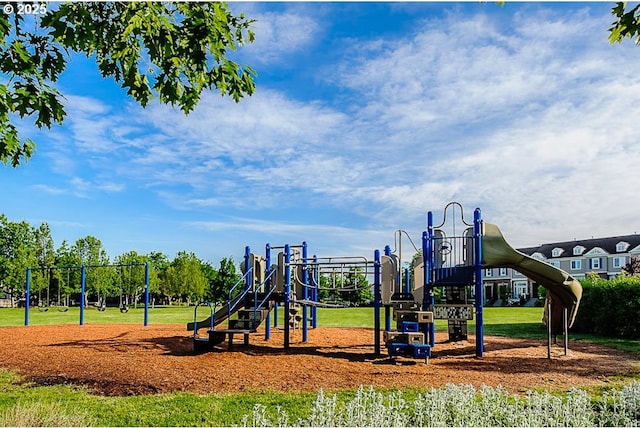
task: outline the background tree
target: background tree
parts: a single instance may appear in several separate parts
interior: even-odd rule
[[[629,263],[626,264],[622,269],[623,272],[628,275],[640,275],[640,258],[637,256],[632,256]]]
[[[227,4],[222,2],[71,2],[63,4],[41,3],[51,9],[41,18],[17,14],[0,13],[0,73],[8,78],[0,86],[0,160],[15,167],[32,155],[35,148],[33,140],[20,138],[13,116],[32,118],[39,129],[62,123],[66,114],[62,102],[63,97],[54,86],[67,64],[67,51],[72,50],[95,58],[102,77],[112,77],[130,96],[144,107],[154,97],[165,103],[179,106],[186,114],[196,106],[203,90],[215,89],[237,101],[245,95],[251,95],[255,88],[255,71],[248,66],[242,67],[227,58],[228,51],[254,40],[250,19],[232,14]]]
[[[131,302],[136,306],[140,298],[144,293],[146,284],[145,279],[145,268],[144,264],[150,260],[148,256],[138,254],[136,251],[130,251],[115,258],[114,264],[124,266],[118,266],[113,268],[115,273],[115,279],[114,283],[115,287],[114,292],[110,295],[123,295],[123,304],[129,305]],[[152,269],[149,270],[151,285],[151,273]]]
[[[211,284],[210,293],[211,301],[224,301],[228,299],[228,294],[231,289],[241,278],[239,271],[236,266],[232,257],[225,257],[220,260],[219,267]]]
[[[33,269],[31,287],[32,291],[38,293],[39,303],[45,306],[49,306],[51,301],[50,288],[52,277],[52,270],[48,268],[55,264],[55,256],[54,243],[48,223],[42,223],[35,232],[35,258],[40,269]]]
[[[35,233],[32,227],[26,221],[18,222],[10,222],[3,213],[0,217],[0,287],[11,296],[12,306],[14,297],[22,295],[25,291],[26,277],[25,273],[27,267],[37,266],[36,255],[35,251],[36,245]]]
[[[170,265],[170,261],[164,253],[160,252],[152,252],[147,255],[150,265],[150,292],[163,298],[170,295],[168,291],[167,274],[167,270]],[[166,301],[166,305],[170,303],[170,301]]]
[[[362,272],[360,268],[350,268],[349,272],[344,275],[345,277],[343,287],[353,290],[354,291],[346,291],[341,293],[343,300],[348,302],[353,305],[368,304],[373,301],[373,290],[366,277]]]
[[[207,284],[207,280],[201,269],[201,261],[196,257],[194,253],[188,253],[183,251],[178,253],[167,269],[167,277],[168,289],[171,297],[185,298],[188,304],[193,301],[199,301],[204,295]]]
[[[77,254],[81,264],[85,266],[85,295],[88,300],[89,295],[95,295],[98,300],[109,294],[109,290],[113,283],[113,271],[107,268],[97,267],[109,264],[109,257],[104,249],[101,241],[95,237],[90,235],[77,240],[72,249]],[[84,302],[85,306],[88,303]]]
[[[55,265],[61,268],[55,270],[54,278],[56,302],[59,305],[69,306],[69,297],[74,293],[80,293],[80,271],[79,267],[82,262],[79,254],[74,251],[64,239],[55,253]],[[76,266],[79,268],[70,268]]]

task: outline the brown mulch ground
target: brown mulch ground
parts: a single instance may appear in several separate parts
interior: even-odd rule
[[[283,331],[272,329],[272,339],[267,342],[261,334],[252,335],[249,346],[243,346],[242,336],[235,338],[233,351],[228,351],[226,342],[212,352],[194,355],[192,337],[182,325],[91,325],[37,326],[0,328],[0,367],[16,371],[26,379],[39,385],[62,384],[86,385],[101,395],[130,395],[184,391],[200,393],[251,391],[317,391],[320,387],[328,391],[365,385],[392,387],[440,387],[448,383],[497,386],[501,385],[513,393],[539,388],[565,391],[573,386],[607,385],[615,376],[639,371],[640,367],[637,357],[617,350],[580,342],[570,342],[567,357],[560,343],[552,348],[552,359],[547,359],[546,341],[493,337],[485,336],[485,356],[476,359],[473,335],[464,343],[438,343],[428,364],[421,360],[402,358],[374,357],[372,329],[320,328],[309,331],[309,341],[302,344],[300,331],[292,332],[290,350],[283,350]],[[446,333],[436,338],[438,342],[446,340]]]

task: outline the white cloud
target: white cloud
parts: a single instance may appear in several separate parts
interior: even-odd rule
[[[326,99],[308,102],[303,92],[298,99],[265,85],[238,104],[217,94],[205,94],[196,110],[188,116],[166,106],[129,107],[122,113],[85,97],[72,98],[75,108],[72,123],[75,148],[92,154],[91,168],[118,176],[102,184],[77,177],[73,183],[79,195],[101,187],[103,191],[121,191],[138,186],[154,189],[164,203],[178,210],[215,213],[214,220],[191,224],[214,233],[232,230],[291,238],[310,235],[327,246],[370,247],[372,241],[385,242],[397,227],[418,231],[424,228],[425,210],[439,211],[449,200],[460,200],[469,211],[480,205],[488,222],[497,223],[515,245],[533,245],[544,241],[628,233],[640,203],[640,196],[631,190],[640,162],[635,119],[640,111],[640,83],[634,73],[640,60],[634,46],[609,46],[606,36],[608,17],[594,18],[585,11],[564,16],[535,5],[511,17],[461,14],[420,22],[415,32],[398,38],[348,39],[349,52],[359,52],[354,58],[344,54],[342,62],[326,64],[308,81],[321,84]],[[263,40],[254,47],[267,63],[276,64],[283,58],[292,58],[290,68],[297,66],[292,54],[309,48],[323,30],[316,19],[300,10],[258,15]],[[335,228],[312,219],[298,221],[295,214],[310,205],[337,215]],[[282,221],[249,218],[266,209],[288,214]],[[218,218],[240,210],[248,212],[228,223]],[[72,158],[69,151],[58,163]]]
[[[247,15],[256,21],[252,26],[256,36],[253,43],[245,45],[240,49],[239,54],[243,58],[247,57],[247,62],[257,66],[273,64],[283,65],[299,53],[305,51],[316,42],[322,30],[321,26],[317,20],[317,16],[311,16],[293,5],[287,5],[286,10],[279,12],[265,12],[259,9],[248,11]]]
[[[36,190],[38,190],[51,195],[60,195],[65,193],[66,192],[64,189],[57,187],[44,184],[37,184],[32,187]]]

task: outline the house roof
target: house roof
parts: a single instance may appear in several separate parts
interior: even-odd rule
[[[528,255],[539,253],[548,258],[554,258],[552,254],[553,250],[557,248],[563,250],[560,255],[555,257],[574,257],[573,249],[577,246],[585,247],[580,255],[586,255],[595,248],[599,248],[610,254],[616,254],[627,253],[632,250],[640,248],[640,234],[627,235],[601,238],[596,238],[544,244],[536,247],[531,247],[519,248],[518,251]],[[627,248],[623,251],[618,251],[617,246],[621,242],[625,242],[629,244]]]

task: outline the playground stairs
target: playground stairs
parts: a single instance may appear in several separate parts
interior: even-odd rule
[[[239,309],[237,313],[239,318],[229,320],[229,329],[234,329],[255,330],[268,315],[272,307],[271,307],[254,310],[253,308],[247,308]]]
[[[427,325],[433,323],[434,318],[433,312],[418,310],[418,305],[414,301],[404,300],[393,301],[393,318],[396,323],[396,330],[384,331],[383,336],[388,353],[390,357],[401,356],[416,358],[425,358],[426,362],[431,355],[431,347],[428,343],[425,334],[427,329]]]
[[[256,332],[260,324],[265,320],[267,316],[276,304],[277,296],[272,300],[268,300],[262,303],[262,307],[256,309],[254,303],[254,296],[256,297],[259,302],[263,301],[265,296],[259,295],[247,297],[242,307],[235,311],[236,317],[230,319],[226,313],[225,318],[228,326],[215,326],[207,330],[208,337],[199,337],[194,334],[194,353],[205,352],[213,350],[214,346],[227,341],[229,350],[233,348],[233,340],[235,335],[243,335],[245,345],[249,344],[249,335]],[[210,318],[198,323],[197,327],[192,323],[187,324],[187,329],[191,331],[202,326],[202,328],[210,322]]]

